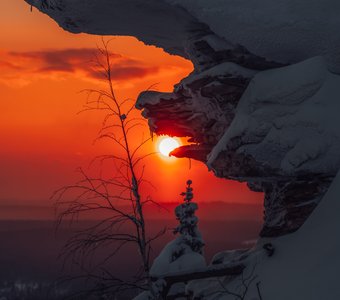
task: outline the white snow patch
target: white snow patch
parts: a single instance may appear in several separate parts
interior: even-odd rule
[[[297,233],[279,238],[273,241],[278,254],[265,261],[259,270],[259,276],[263,290],[263,299],[288,300],[286,299],[297,300],[305,299],[312,300],[318,300],[323,299],[327,300],[340,299],[340,288],[338,282],[338,275],[340,268],[340,261],[338,252],[340,248],[339,227],[340,229],[340,203],[339,199],[340,191],[340,171],[328,191],[320,203]]]
[[[340,2],[336,0],[278,0],[274,1],[270,0],[251,1],[246,0],[165,0],[169,3],[183,7],[198,20],[207,24],[213,32],[231,42],[245,46],[250,52],[277,61],[295,63],[319,55],[325,56],[329,67],[334,71],[340,72],[340,20],[339,16]]]
[[[236,115],[231,125],[209,155],[208,165],[212,168],[214,162],[222,151],[229,149],[232,145],[231,141],[236,137],[241,139],[243,145],[235,150],[240,153],[250,154],[257,161],[280,169],[283,174],[291,175],[295,172],[308,169],[322,173],[336,173],[340,164],[340,120],[338,116],[340,109],[340,77],[328,71],[323,58],[316,57],[297,64],[286,67],[260,72],[253,78],[243,95],[236,109]],[[247,142],[255,139],[255,142]]]
[[[184,244],[182,236],[179,237],[167,244],[163,249],[159,255],[154,261],[150,271],[151,276],[161,277],[169,273],[184,271],[194,271],[206,266],[205,258],[200,254],[191,250],[189,246]]]
[[[144,107],[145,103],[146,104],[154,105],[159,103],[160,99],[166,100],[170,100],[172,97],[172,93],[161,93],[161,96],[159,92],[155,91],[146,91],[139,94],[138,100],[136,103],[136,107],[140,109]]]

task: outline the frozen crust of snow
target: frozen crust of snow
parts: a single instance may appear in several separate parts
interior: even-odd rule
[[[232,141],[237,137],[242,141],[236,151],[251,156],[262,165],[268,165],[279,170],[282,175],[293,175],[306,170],[311,170],[315,173],[328,174],[336,174],[340,164],[340,121],[339,117],[340,105],[340,76],[333,74],[328,71],[323,58],[315,57],[294,65],[261,72],[254,76],[238,104],[235,117],[229,128],[209,155],[208,165],[213,168],[214,163],[222,152],[233,147]]]

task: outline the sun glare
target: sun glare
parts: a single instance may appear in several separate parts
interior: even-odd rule
[[[171,152],[172,151],[180,146],[180,142],[176,139],[171,137],[163,137],[158,144],[158,150],[160,154],[166,157],[169,157],[169,155]]]

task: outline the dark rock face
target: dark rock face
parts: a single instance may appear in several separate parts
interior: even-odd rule
[[[318,204],[330,185],[332,178],[318,178],[317,175],[313,178],[302,178],[293,180],[262,184],[265,193],[264,206],[264,226],[259,236],[266,237],[274,237],[294,232],[300,228]]]
[[[283,66],[283,64],[272,61],[267,61],[265,58],[254,55],[251,53],[244,47],[240,45],[228,45],[228,49],[221,49],[215,50],[204,37],[190,44],[187,50],[190,55],[190,59],[193,61],[196,70],[204,71],[212,67],[225,62],[231,62],[243,67],[254,70],[265,70]],[[209,35],[214,35],[212,31]],[[218,38],[214,36],[215,40]]]
[[[193,145],[185,146],[175,150],[172,154],[177,157],[189,157],[206,163],[206,156],[217,143],[233,120],[236,106],[252,77],[257,71],[282,66],[278,63],[266,61],[265,59],[251,54],[244,47],[231,45],[215,36],[210,31],[206,35],[195,37],[188,45],[186,50],[195,66],[195,71],[180,83],[176,85],[173,93],[164,93],[149,91],[141,93],[136,105],[139,109],[143,109],[143,115],[150,120],[149,124],[152,131],[158,134],[167,134],[173,136],[189,137]],[[209,41],[222,44],[226,49],[216,50],[210,45]]]
[[[148,118],[151,130],[158,134],[166,134],[174,136],[187,136],[192,144],[183,146],[174,150],[171,154],[177,157],[186,157],[198,160],[206,163],[208,155],[229,127],[234,118],[236,106],[252,78],[259,70],[263,70],[280,67],[278,63],[267,61],[250,53],[243,47],[224,44],[227,49],[214,50],[209,41],[217,42],[210,36],[201,37],[189,45],[187,51],[195,66],[195,72],[177,84],[173,93],[145,92],[141,94],[137,103],[137,107],[143,110],[144,117]],[[213,167],[215,174],[219,177],[247,181],[251,190],[265,193],[264,206],[264,224],[259,236],[266,237],[275,237],[296,231],[305,221],[317,205],[329,186],[332,179],[331,175],[322,177],[317,174],[303,174],[299,177],[293,176],[283,176],[280,170],[270,164],[265,165],[257,161],[250,155],[236,151],[245,143],[250,144],[257,144],[262,137],[256,136],[249,136],[245,138],[236,138],[229,142],[228,149],[220,153],[219,159],[215,160]]]
[[[332,175],[328,176],[324,176],[320,174],[309,174],[299,177],[285,177],[280,175],[277,170],[269,168],[266,166],[261,166],[250,156],[235,154],[235,152],[230,151],[223,153],[224,157],[216,162],[223,162],[223,167],[215,166],[219,172],[215,173],[218,177],[240,179],[247,182],[250,189],[255,192],[264,192],[264,224],[260,234],[261,237],[275,237],[294,232],[300,228],[318,204],[328,189],[334,177]],[[255,178],[262,180],[259,182],[251,181]]]
[[[244,78],[238,87],[225,85],[215,78],[206,78],[197,82],[193,82],[190,87],[179,87],[172,95],[160,93],[152,95],[158,98],[157,104],[145,104],[138,107],[144,109],[143,116],[149,119],[149,123],[151,130],[157,134],[167,134],[173,136],[190,137],[191,146],[180,147],[171,154],[178,157],[190,157],[205,162],[207,155],[216,144],[223,134],[228,125],[230,124],[234,116],[234,111],[238,98],[242,94],[242,90],[246,87],[247,82]],[[231,103],[225,103],[219,99],[224,99],[223,94],[226,94],[233,89],[238,91],[234,93]],[[213,81],[216,85],[208,86]],[[150,97],[150,92],[146,92],[148,97]],[[214,96],[209,98],[208,94]],[[145,96],[142,93],[141,97]]]

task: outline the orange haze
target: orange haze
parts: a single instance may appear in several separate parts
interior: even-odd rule
[[[34,10],[30,12],[29,6],[22,0],[0,1],[0,134],[1,138],[0,157],[0,205],[50,205],[49,198],[53,190],[66,184],[74,183],[78,175],[73,171],[79,166],[86,166],[95,155],[108,153],[110,149],[109,145],[102,143],[96,145],[92,143],[100,126],[101,117],[92,113],[77,114],[84,104],[85,96],[78,92],[86,88],[97,88],[101,83],[90,67],[92,55],[100,41],[100,37],[83,34],[74,35],[64,31],[48,17]],[[154,84],[162,91],[171,91],[174,84],[192,71],[192,64],[182,58],[166,54],[163,50],[151,46],[147,46],[132,37],[117,37],[112,40],[110,48],[116,55],[114,64],[115,72],[116,92],[119,98],[136,98],[139,92]],[[244,184],[215,178],[202,163],[193,162],[190,170],[188,160],[166,160],[157,155],[148,161],[147,176],[158,189],[150,192],[155,200],[171,202],[180,200],[179,193],[184,188],[186,179],[192,178],[197,201],[221,201],[243,203],[259,203],[263,195],[250,192]]]

